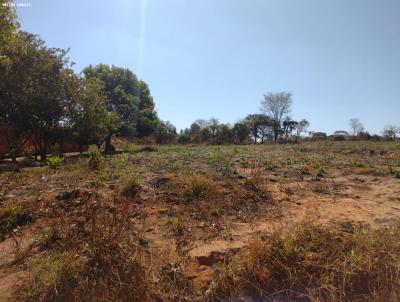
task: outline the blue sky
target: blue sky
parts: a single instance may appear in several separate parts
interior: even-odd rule
[[[198,118],[218,117],[220,121],[233,123],[247,114],[257,112],[264,92],[290,91],[294,94],[293,119],[307,118],[311,124],[310,130],[330,132],[341,129],[349,130],[349,118],[358,117],[370,133],[379,133],[386,124],[400,124],[400,0],[394,0],[83,0],[25,0],[32,6],[17,8],[23,29],[38,34],[52,47],[71,48],[70,59],[77,63],[74,67],[77,72],[89,64],[105,63],[130,68],[150,86],[160,118],[173,122],[179,130]]]

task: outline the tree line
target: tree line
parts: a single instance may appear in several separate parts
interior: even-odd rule
[[[297,141],[303,132],[305,133],[310,124],[307,120],[303,119],[299,121],[293,120],[290,115],[292,104],[292,94],[287,92],[273,93],[270,92],[264,95],[259,113],[250,114],[233,125],[221,123],[215,117],[208,120],[200,119],[192,123],[190,127],[181,131],[177,137],[178,142],[183,143],[192,143],[233,144],[254,143],[263,143],[268,140],[278,142],[282,142]]]

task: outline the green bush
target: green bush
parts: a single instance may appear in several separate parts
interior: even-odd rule
[[[316,163],[314,167],[316,171],[316,175],[319,177],[323,177],[326,172],[326,170],[323,164],[318,162],[319,163]]]
[[[92,145],[91,147],[90,145],[88,152],[89,158],[88,163],[90,168],[95,169],[99,169],[103,161],[103,157],[98,147],[94,145]]]
[[[140,151],[140,147],[141,146],[132,143],[128,144],[126,148],[126,152],[131,153],[131,154],[138,153]]]
[[[57,169],[61,166],[64,159],[60,156],[51,156],[47,161],[48,166],[52,169]]]

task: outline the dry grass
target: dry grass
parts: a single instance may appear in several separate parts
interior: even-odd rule
[[[262,297],[268,301],[275,299],[279,301],[398,301],[400,297],[400,242],[393,238],[400,238],[400,224],[396,223],[392,228],[376,231],[361,229],[350,235],[320,226],[309,224],[301,224],[290,230],[278,230],[253,242],[241,257],[236,259],[229,264],[220,267],[207,293],[208,301],[232,301],[236,298],[245,295]]]
[[[189,198],[194,199],[203,199],[211,196],[216,193],[216,188],[215,183],[211,179],[206,176],[202,175],[192,175],[188,180],[184,191],[184,195]]]
[[[0,213],[0,240],[2,240],[6,234],[10,233],[15,227],[21,226],[33,221],[32,209],[30,209],[26,204],[18,203],[13,205],[9,205],[4,209]]]
[[[54,226],[44,237],[40,245],[41,250],[48,249],[50,255],[38,264],[33,278],[25,290],[25,300],[31,301],[152,301],[153,291],[144,259],[144,250],[139,244],[129,219],[127,202],[118,200],[116,205],[97,201],[93,199],[86,204],[82,214],[83,218],[78,220],[72,219],[65,220],[61,225]]]
[[[18,279],[17,300],[36,301],[206,301],[355,301],[399,301],[400,225],[377,231],[352,228],[360,221],[375,228],[386,227],[390,218],[398,216],[395,172],[400,171],[399,146],[384,143],[363,145],[312,143],[293,146],[274,145],[254,146],[159,146],[157,151],[132,148],[132,152],[98,158],[100,165],[89,170],[86,157],[67,157],[58,170],[47,167],[24,167],[18,172],[0,173],[0,249],[4,260],[0,269],[4,280],[12,270],[29,276]],[[318,214],[317,220],[325,225],[305,224],[280,229],[266,234],[247,245],[249,238],[283,220],[290,226],[309,214]],[[205,267],[197,260],[210,255],[218,255],[209,266]],[[349,211],[351,217],[339,210],[344,201],[355,205]],[[381,210],[364,215],[369,205],[379,206]],[[332,223],[343,216],[344,227]],[[235,246],[238,240],[241,247],[226,251],[225,246]],[[192,256],[191,251],[196,248],[200,251]],[[211,249],[202,253],[202,247]],[[213,266],[224,261],[225,265]],[[212,272],[217,267],[212,280]]]

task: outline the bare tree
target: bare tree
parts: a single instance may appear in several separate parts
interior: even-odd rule
[[[383,132],[383,136],[391,140],[395,140],[396,138],[397,133],[400,133],[400,127],[397,127],[393,125],[388,125],[384,128]]]
[[[210,120],[202,119],[198,119],[193,123],[195,123],[200,126],[200,129],[204,129],[208,127],[210,124]]]
[[[274,140],[277,141],[278,137],[281,132],[282,122],[285,116],[289,114],[291,110],[292,100],[292,93],[283,92],[277,93],[272,93],[270,92],[264,95],[264,99],[261,103],[261,109],[273,122]]]
[[[308,127],[309,129],[310,123],[305,119],[301,119],[303,120],[300,120],[297,126],[297,132],[296,136],[297,134],[297,139],[299,138],[301,134],[307,132]]]
[[[353,136],[355,136],[365,130],[363,125],[358,118],[351,118],[350,121],[350,126],[353,132]]]

